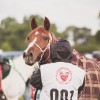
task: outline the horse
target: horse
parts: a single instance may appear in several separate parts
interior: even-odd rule
[[[34,70],[35,72],[35,65],[31,66],[26,65],[23,59],[23,56],[20,56],[12,60],[8,60],[6,66],[7,66],[9,62],[10,69],[9,73],[3,78],[2,77],[1,84],[2,90],[4,93],[7,99],[8,100],[19,100],[19,99],[24,93],[26,85],[26,81],[29,79],[33,72]],[[2,69],[4,68],[3,67],[1,67]],[[2,72],[3,73],[5,71],[2,71]],[[0,65],[2,66],[2,64]]]
[[[40,65],[42,64],[49,63],[51,62],[50,55],[50,51],[53,46],[58,40],[55,35],[51,32],[50,31],[50,22],[48,18],[46,17],[45,16],[44,22],[44,26],[37,26],[37,23],[34,17],[31,21],[31,25],[32,31],[27,35],[26,39],[28,43],[27,48],[24,50],[23,57],[24,60],[27,65],[32,65],[36,62],[38,61]],[[79,66],[80,67],[84,70],[86,71],[85,83],[85,87],[78,99],[81,100],[97,100],[98,97],[100,92],[100,64],[98,64],[87,58],[83,55],[73,48],[73,52],[72,63]]]

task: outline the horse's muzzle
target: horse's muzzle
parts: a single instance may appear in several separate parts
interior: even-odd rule
[[[35,57],[33,53],[32,52],[28,53],[24,52],[23,54],[23,58],[26,64],[31,65],[33,65],[36,61],[35,62]]]

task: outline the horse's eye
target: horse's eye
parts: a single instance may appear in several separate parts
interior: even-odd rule
[[[43,37],[44,40],[48,40],[48,37]]]

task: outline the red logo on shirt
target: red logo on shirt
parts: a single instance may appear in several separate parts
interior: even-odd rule
[[[57,70],[56,78],[58,82],[62,83],[63,84],[69,83],[70,82],[72,78],[72,74],[70,70],[69,69],[65,67],[61,67],[61,68]]]

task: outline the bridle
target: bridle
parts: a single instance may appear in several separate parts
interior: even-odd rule
[[[40,50],[42,52],[39,60],[39,63],[43,63],[47,61],[50,57],[50,43],[52,42],[52,38],[53,38],[51,34],[52,33],[49,33],[50,39],[47,45],[44,50],[42,49],[41,48],[36,42],[35,40],[34,45],[36,45]],[[48,48],[49,52],[49,53],[47,58],[43,61],[42,60],[43,57],[45,52]]]
[[[39,63],[43,63],[47,61],[50,57],[50,39],[47,45],[44,50],[42,49],[41,48],[37,43],[34,43],[40,50],[42,52],[40,58]],[[49,53],[47,58],[43,61],[41,61],[43,57],[45,52],[48,48],[49,52]]]

